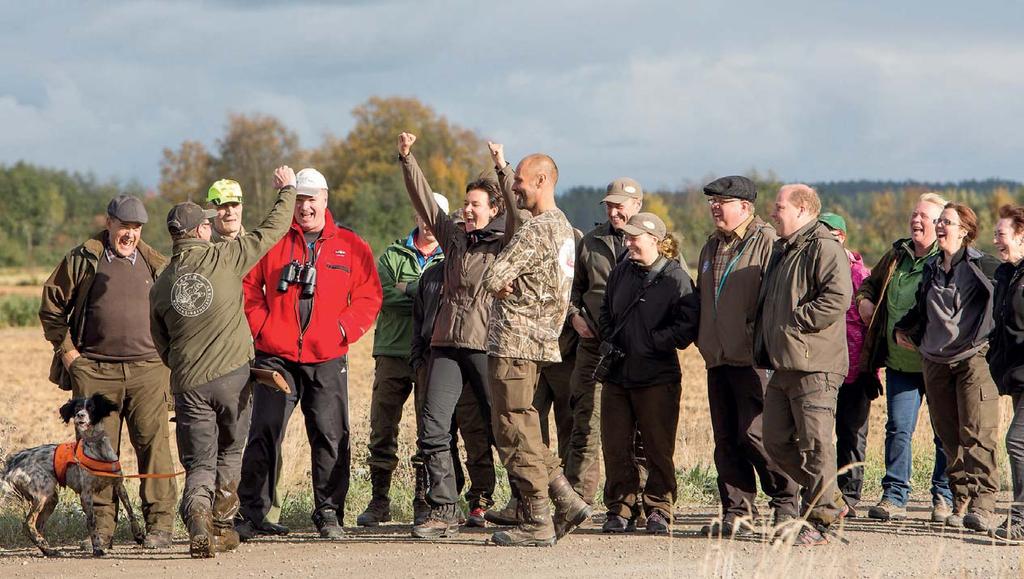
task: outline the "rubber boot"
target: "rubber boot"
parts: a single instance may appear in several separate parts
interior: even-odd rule
[[[415,474],[415,492],[413,502],[414,525],[420,525],[425,522],[430,513],[430,506],[426,499],[428,477],[426,467],[422,460],[418,457],[414,457],[412,461]]]
[[[371,466],[372,497],[364,512],[357,517],[357,526],[375,527],[382,523],[391,521],[389,492],[391,484],[392,472]]]
[[[213,550],[217,552],[225,552],[233,550],[239,546],[240,538],[234,527],[234,519],[238,513],[240,504],[237,492],[239,481],[235,481],[222,486],[218,487],[215,493],[212,515],[212,540]]]
[[[557,538],[560,539],[568,534],[590,518],[592,511],[592,506],[586,503],[576,492],[562,473],[549,482],[549,495],[555,506],[555,511],[553,522]]]
[[[211,558],[216,557],[212,542],[213,524],[211,513],[207,506],[193,506],[188,513],[185,522],[189,537],[189,553],[192,558]]]
[[[557,542],[549,503],[547,497],[536,497],[529,499],[520,499],[520,517],[522,522],[514,528],[493,533],[491,540],[498,546],[540,547],[551,546]]]

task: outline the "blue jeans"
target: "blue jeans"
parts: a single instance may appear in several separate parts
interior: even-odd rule
[[[885,441],[885,461],[886,473],[882,480],[883,493],[882,497],[899,506],[905,506],[909,498],[912,467],[912,457],[911,440],[916,427],[920,407],[922,403],[924,383],[922,373],[910,373],[886,369],[886,392],[887,414]],[[930,491],[933,498],[943,497],[952,506],[953,500],[948,479],[945,473],[947,461],[939,439],[935,436],[935,461],[931,478],[932,484]]]

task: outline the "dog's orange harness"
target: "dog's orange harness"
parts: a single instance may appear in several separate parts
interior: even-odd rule
[[[84,444],[81,440],[66,442],[58,445],[55,450],[54,459],[54,468],[57,479],[61,486],[65,486],[68,466],[73,463],[78,464],[93,474],[119,473],[122,469],[119,460],[109,461],[101,461],[87,456],[84,452]]]

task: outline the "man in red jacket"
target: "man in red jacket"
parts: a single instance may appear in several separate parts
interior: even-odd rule
[[[355,232],[336,225],[327,206],[328,189],[324,176],[314,169],[308,167],[297,174],[295,214],[291,229],[246,276],[243,284],[246,315],[255,341],[256,367],[276,370],[285,377],[292,391],[287,395],[263,385],[254,387],[252,420],[242,466],[240,522],[235,526],[244,541],[258,534],[287,534],[285,527],[265,521],[277,482],[277,466],[289,417],[297,404],[301,405],[312,454],[313,520],[322,538],[337,539],[344,535],[341,524],[349,482],[351,452],[347,384],[347,349],[371,327],[382,305],[382,291],[371,249]]]

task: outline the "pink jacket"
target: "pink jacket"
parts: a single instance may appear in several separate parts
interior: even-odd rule
[[[850,364],[850,370],[843,384],[850,384],[858,378],[860,371],[859,366],[860,356],[867,328],[866,324],[862,320],[857,309],[855,296],[846,316],[846,331]],[[870,270],[866,267],[860,254],[846,250],[850,263],[854,297],[864,280],[870,275]]]

